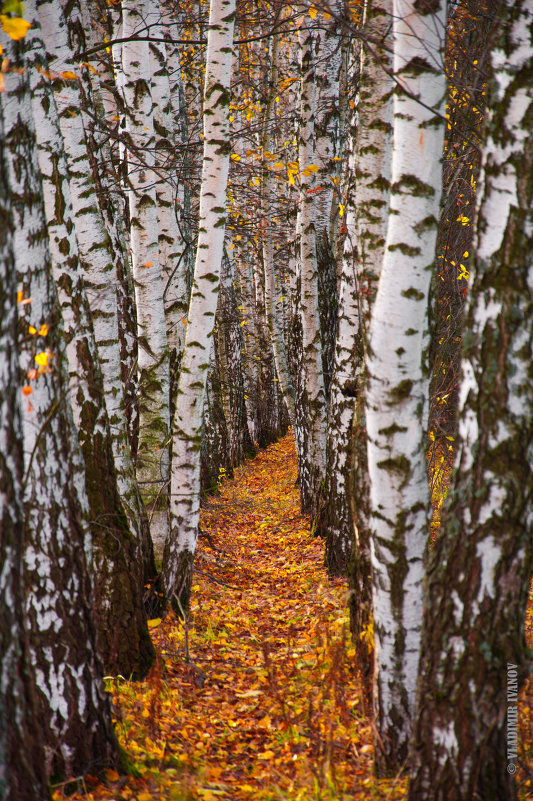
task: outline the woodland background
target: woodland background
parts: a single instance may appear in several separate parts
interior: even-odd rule
[[[234,0],[89,0],[4,0],[2,11],[0,94],[0,555],[0,798],[29,801],[63,795],[73,777],[101,778],[118,798],[154,793],[154,777],[141,790],[120,780],[133,766],[113,727],[109,689],[114,692],[117,732],[125,699],[149,675],[151,701],[139,713],[152,727],[143,746],[162,772],[191,765],[166,759],[162,738],[168,642],[202,622],[209,643],[228,637],[193,602],[210,596],[194,557],[199,540],[218,554],[220,529],[235,543],[243,536],[222,516],[210,523],[211,506],[233,492],[237,517],[244,504],[230,479],[254,455],[285,486],[297,480],[299,511],[275,501],[284,515],[250,528],[238,550],[244,567],[264,549],[283,577],[282,599],[300,558],[315,576],[317,549],[323,549],[330,614],[309,606],[304,628],[317,635],[323,680],[332,693],[291,712],[277,681],[298,671],[264,647],[265,682],[279,710],[261,718],[263,730],[291,731],[294,758],[305,751],[316,783],[303,791],[285,786],[278,798],[344,798],[330,766],[353,778],[361,766],[338,756],[359,736],[346,727],[342,748],[331,733],[330,701],[343,722],[349,685],[371,726],[376,777],[408,776],[410,782],[386,787],[412,799],[516,798],[516,769],[525,794],[530,786],[529,751],[514,751],[512,713],[530,668],[524,625],[533,567],[531,468],[532,108],[533,5],[531,0],[445,3],[438,0],[298,3]],[[200,791],[182,778],[158,797],[211,798],[225,792],[212,784]],[[333,639],[346,576],[351,644]],[[297,541],[282,521],[302,514],[311,531]],[[234,637],[251,626],[253,614],[245,605]],[[253,798],[258,790],[242,780],[233,797]],[[215,584],[232,584],[223,571],[208,574]]]

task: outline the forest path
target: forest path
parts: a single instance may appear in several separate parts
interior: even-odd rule
[[[89,799],[133,799],[147,801],[152,799],[258,801],[376,798],[397,799],[404,796],[402,783],[376,782],[372,775],[371,730],[363,709],[353,667],[354,653],[349,636],[345,581],[328,579],[323,564],[323,542],[310,536],[308,519],[300,514],[294,443],[289,435],[235,471],[235,478],[225,482],[219,496],[210,498],[202,513],[202,535],[197,556],[189,628],[191,664],[184,662],[184,627],[172,615],[152,630],[160,658],[146,681],[137,684],[116,680],[114,692],[118,739],[139,772],[138,778],[121,776],[109,770],[107,786],[89,787]]]

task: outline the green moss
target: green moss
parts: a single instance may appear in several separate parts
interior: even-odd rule
[[[412,391],[414,383],[411,379],[404,379],[395,387],[389,390],[390,403],[394,403],[402,401],[410,395]]]
[[[377,463],[378,467],[392,473],[402,476],[406,480],[411,471],[411,464],[408,458],[402,454],[400,456],[383,460]]]

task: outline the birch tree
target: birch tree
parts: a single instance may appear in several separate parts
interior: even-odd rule
[[[262,214],[261,227],[262,257],[264,272],[265,298],[265,312],[271,339],[276,371],[283,397],[289,413],[291,425],[295,427],[295,393],[288,367],[284,340],[277,314],[276,293],[272,224],[271,220],[272,212],[271,205],[273,201],[272,184],[272,174],[267,161],[274,149],[272,133],[272,114],[278,90],[279,35],[274,34],[271,40],[270,49],[271,61],[267,100],[263,116],[261,142],[264,160],[261,190],[261,210]]]
[[[0,145],[0,419],[0,566],[0,613],[2,621],[0,628],[0,800],[5,801],[40,801],[49,798],[42,746],[43,733],[36,721],[37,708],[34,682],[31,674],[24,605],[23,543],[20,533],[23,526],[23,511],[22,507],[23,483],[22,425],[19,404],[20,394],[17,339],[17,281],[14,261],[11,208],[7,172],[2,144]],[[0,143],[4,141],[3,120],[0,108]]]
[[[315,143],[314,120],[316,112],[316,43],[314,39],[310,20],[306,17],[302,21],[298,32],[300,52],[300,96],[298,142],[298,161],[300,172],[299,198],[297,228],[299,243],[300,294],[303,362],[308,409],[308,454],[310,487],[309,510],[313,520],[317,511],[316,506],[325,470],[326,432],[326,415],[327,411],[323,371],[318,295],[315,206],[314,201]]]
[[[124,277],[128,270],[124,239],[118,230],[116,205],[113,201],[113,192],[106,175],[105,156],[109,149],[105,138],[106,132],[99,132],[97,118],[102,103],[91,83],[89,70],[79,63],[92,38],[86,36],[82,2],[65,2],[63,10],[58,3],[39,2],[39,17],[50,69],[57,74],[77,74],[77,80],[56,81],[54,87],[65,154],[68,163],[72,204],[81,266],[89,302],[104,385],[105,400],[110,424],[111,442],[120,493],[130,525],[137,539],[141,540],[142,511],[128,435],[126,403],[122,379],[122,357],[119,320],[119,303],[122,298]]]
[[[326,471],[319,513],[315,525],[316,532],[325,539],[325,562],[331,575],[345,575],[351,552],[354,530],[349,494],[349,483],[352,470],[352,449],[351,445],[357,381],[356,374],[360,369],[358,349],[360,311],[358,293],[357,260],[357,248],[355,224],[355,185],[357,124],[355,107],[348,127],[345,172],[348,176],[343,187],[342,204],[344,230],[344,253],[340,266],[339,297],[333,370],[331,378],[326,450]],[[350,61],[350,77],[351,97],[356,97],[358,93],[360,52],[360,43],[354,43]]]
[[[445,18],[443,2],[427,5],[398,0],[393,5],[394,78],[397,84],[394,107],[390,208],[383,265],[370,325],[366,406],[372,535],[373,604],[376,657],[374,695],[377,733],[376,762],[379,773],[398,770],[405,760],[414,704],[422,614],[422,583],[429,516],[429,500],[424,430],[428,399],[428,384],[425,352],[427,345],[427,299],[434,256],[441,187],[439,164],[443,142],[442,108],[445,92],[442,59]]]
[[[117,764],[117,744],[112,727],[109,700],[103,692],[102,667],[97,650],[89,573],[92,557],[84,468],[68,398],[69,380],[64,351],[64,338],[57,295],[53,281],[25,55],[25,44],[7,44],[2,34],[1,42],[13,68],[5,77],[5,90],[1,97],[5,124],[5,143],[14,215],[14,247],[21,305],[18,336],[19,368],[26,381],[27,404],[23,408],[24,477],[23,482],[26,603],[31,641],[31,660],[39,696],[39,716],[44,726],[46,766],[49,774],[77,775],[97,766]]]
[[[332,403],[328,433],[333,459],[339,463],[341,478],[335,479],[340,487],[336,527],[331,526],[327,532],[326,551],[329,568],[343,562],[349,549],[350,619],[356,650],[356,658],[367,700],[371,704],[371,689],[374,666],[372,598],[370,551],[371,535],[370,502],[365,411],[365,369],[371,311],[382,267],[388,218],[391,162],[392,106],[393,91],[391,50],[392,0],[372,0],[365,5],[362,23],[364,40],[360,55],[359,95],[356,105],[357,124],[355,162],[356,185],[353,209],[347,197],[346,232],[341,292],[357,292],[358,326],[356,350],[345,363],[343,377],[346,382],[346,370],[351,368],[352,374],[345,386],[345,394],[354,393],[356,397],[352,429],[348,435],[350,452],[349,463],[342,463],[342,448],[336,445],[336,436],[347,437],[346,429],[340,425],[337,435],[334,423],[335,408]],[[342,331],[348,331],[355,323],[343,312],[344,302],[340,308],[338,349]],[[328,477],[338,475],[333,465],[327,472]],[[346,275],[346,262],[352,265],[352,274]],[[349,505],[341,499],[346,490],[349,496]],[[346,405],[348,398],[344,397],[339,405]],[[348,525],[347,513],[349,508],[351,515]]]
[[[164,41],[164,30],[161,10],[158,5],[147,21],[150,25],[150,34],[153,39],[150,43],[150,75],[151,91],[154,107],[154,121],[156,176],[156,192],[158,223],[159,249],[164,285],[165,316],[170,355],[172,382],[171,392],[175,391],[184,344],[190,287],[187,256],[189,244],[185,236],[183,215],[184,193],[179,187],[184,178],[179,168],[178,160],[180,144],[181,122],[180,97],[181,93],[179,61],[173,65],[177,70],[172,87],[170,81],[170,66],[167,52],[168,46]]]
[[[173,461],[171,483],[171,531],[166,543],[162,575],[167,598],[175,602],[176,608],[188,606],[194,554],[198,532],[200,489],[200,459],[203,407],[218,294],[226,218],[226,194],[229,165],[228,118],[229,90],[232,60],[232,43],[236,0],[211,1],[208,31],[207,58],[204,92],[204,148],[199,218],[199,230],[192,295],[190,303],[186,339],[177,393],[176,411],[173,433]]]
[[[142,602],[142,573],[138,537],[131,531],[119,493],[101,372],[82,274],[77,231],[85,248],[85,267],[89,267],[90,252],[106,256],[107,235],[94,205],[87,211],[87,199],[96,200],[94,186],[84,170],[89,168],[83,128],[79,112],[68,90],[58,90],[70,152],[70,171],[68,166],[55,98],[48,79],[49,66],[64,68],[58,74],[68,74],[67,67],[73,67],[65,20],[57,3],[44,1],[38,3],[49,52],[55,54],[48,64],[39,29],[34,27],[26,34],[27,62],[30,66],[30,87],[44,197],[53,273],[61,306],[70,376],[70,396],[85,465],[85,486],[87,491],[94,548],[94,583],[99,625],[99,644],[106,670],[141,677],[148,671],[154,656]],[[26,3],[26,13],[34,20],[38,14],[34,0]],[[137,506],[137,515],[130,514],[137,529],[141,510]],[[128,487],[127,502],[134,500],[134,488]],[[126,427],[122,425],[123,445],[127,442]],[[84,224],[94,222],[93,236]],[[105,482],[108,491],[102,494],[100,482]],[[94,247],[99,235],[103,248]],[[134,479],[131,461],[129,479]],[[118,336],[114,341],[118,358]]]
[[[516,743],[518,692],[529,671],[529,656],[524,637],[524,621],[533,569],[532,504],[533,383],[531,333],[533,321],[532,289],[533,285],[533,171],[531,70],[533,66],[533,4],[531,0],[508,1],[501,5],[491,58],[492,76],[489,80],[488,109],[478,190],[475,265],[470,275],[470,293],[464,337],[455,482],[445,517],[444,529],[435,546],[428,572],[416,719],[413,740],[409,800],[497,798],[503,801],[517,798],[514,777],[518,762]]]
[[[159,248],[159,228],[155,182],[155,137],[149,47],[146,41],[135,40],[136,31],[144,27],[149,16],[150,4],[146,1],[123,0],[122,8],[122,56],[123,88],[127,150],[128,195],[132,268],[135,285],[138,331],[139,417],[139,438],[137,456],[137,474],[144,503],[150,518],[151,532],[156,551],[160,554],[168,532],[169,517],[168,502],[170,418],[169,405],[169,357],[163,296],[164,289]]]

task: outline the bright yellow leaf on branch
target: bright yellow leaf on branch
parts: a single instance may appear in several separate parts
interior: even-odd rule
[[[3,31],[10,36],[10,38],[16,41],[23,39],[31,25],[30,23],[20,17],[9,17],[4,14],[0,14],[0,21]]]
[[[37,353],[35,357],[35,360],[38,365],[44,367],[48,366],[49,361],[49,357],[47,353],[43,351],[44,352]]]

